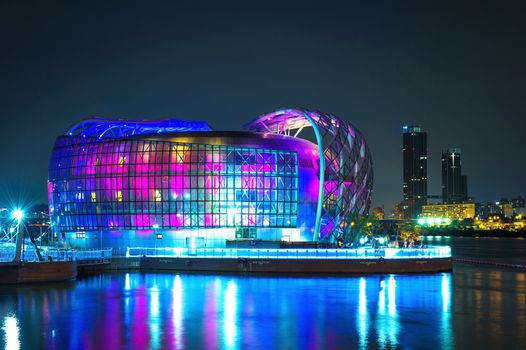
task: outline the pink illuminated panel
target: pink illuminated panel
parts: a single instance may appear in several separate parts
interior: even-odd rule
[[[173,143],[157,141],[126,139],[97,139],[74,136],[58,137],[51,159],[49,179],[49,194],[53,221],[61,231],[116,229],[150,229],[154,226],[166,229],[201,227],[295,227],[298,208],[298,161],[296,152],[251,148],[235,146]]]

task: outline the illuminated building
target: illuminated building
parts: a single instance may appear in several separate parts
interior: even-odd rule
[[[467,176],[462,175],[461,156],[461,149],[457,148],[451,148],[442,150],[441,164],[442,162],[442,193],[443,203],[460,203],[466,201],[468,197],[467,192]]]
[[[499,203],[500,212],[507,218],[512,218],[513,216],[513,209],[512,204],[508,203],[501,203],[500,205]]]
[[[152,121],[88,119],[75,125],[64,135],[58,137],[51,156],[48,187],[51,220],[56,231],[64,234],[71,244],[82,247],[182,247],[190,240],[194,246],[223,247],[226,239],[245,238],[270,240],[333,241],[350,227],[349,217],[352,212],[365,213],[369,210],[373,176],[371,157],[363,135],[350,124],[329,114],[301,109],[278,110],[247,123],[243,132],[212,131],[206,123],[174,120]],[[304,128],[312,128],[316,136],[316,144],[298,137]]]
[[[421,130],[421,126],[403,126],[403,200],[404,218],[408,219],[417,217],[421,212],[423,205],[427,204],[427,134]]]
[[[424,205],[422,208],[422,217],[431,217],[448,218],[454,220],[460,220],[467,219],[475,217],[475,203],[457,203],[453,204],[434,204]]]
[[[477,216],[483,219],[485,219],[496,215],[500,215],[507,218],[512,218],[513,214],[517,212],[510,203],[498,201],[499,202],[493,202],[481,203],[477,205]]]
[[[392,212],[392,218],[396,220],[400,220],[404,219],[403,205],[403,201],[401,202],[396,204],[393,209]]]
[[[525,199],[521,196],[520,195],[510,201],[514,209],[518,209],[522,208],[523,210],[526,206],[526,202]]]

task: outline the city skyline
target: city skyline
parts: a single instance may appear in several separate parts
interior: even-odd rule
[[[373,207],[384,204],[387,211],[402,199],[402,160],[399,133],[403,125],[420,123],[428,132],[428,193],[441,194],[440,158],[442,148],[457,147],[463,150],[470,195],[482,202],[525,194],[521,176],[526,172],[526,164],[517,160],[525,144],[522,130],[526,129],[523,100],[526,50],[520,43],[526,31],[520,13],[514,6],[474,7],[436,2],[398,6],[386,2],[378,5],[344,4],[328,8],[306,3],[299,7],[290,3],[249,8],[240,4],[200,7],[171,5],[149,7],[108,5],[104,8],[95,6],[5,4],[1,15],[6,54],[2,55],[0,111],[3,129],[0,145],[5,151],[0,169],[0,197],[17,201],[20,193],[27,200],[46,201],[46,182],[51,148],[56,137],[81,118],[90,117],[154,119],[173,118],[208,121],[214,129],[237,130],[240,122],[285,106],[299,106],[326,111],[349,121],[363,132],[370,146],[376,175],[373,190]]]

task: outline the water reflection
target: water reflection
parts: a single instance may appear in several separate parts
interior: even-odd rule
[[[378,334],[378,343],[382,349],[387,347],[392,348],[398,346],[398,335],[399,329],[396,306],[396,281],[394,276],[388,277],[387,287],[384,278],[380,281],[380,287],[378,299],[378,316],[376,322],[376,327]],[[387,314],[386,311],[386,299],[387,301]]]
[[[174,279],[172,293],[172,325],[174,332],[174,338],[172,344],[175,349],[179,349],[183,348],[183,344],[182,339],[184,331],[183,328],[183,286],[181,277],[177,274]]]
[[[359,339],[359,344],[361,350],[367,348],[368,342],[368,322],[367,307],[366,284],[366,280],[363,276],[359,280],[359,300],[357,318],[357,324]]]
[[[222,322],[223,324],[223,336],[225,340],[226,348],[230,349],[234,347],[236,341],[237,335],[237,319],[236,321],[237,313],[237,286],[234,280],[230,280],[227,285],[226,290],[224,294],[224,299],[223,310],[224,318]]]
[[[5,347],[6,350],[16,350],[20,349],[19,328],[18,321],[15,316],[6,316],[3,323],[2,330],[4,331]]]
[[[442,274],[441,288],[442,304],[441,323],[440,325],[442,349],[449,349],[453,348],[453,337],[451,325],[451,274]]]
[[[157,285],[155,285],[149,289],[149,322],[150,342],[149,349],[160,349],[161,320],[159,316],[160,312],[160,308],[159,295],[160,291]]]
[[[525,330],[525,275],[478,271],[460,272],[454,274],[365,276],[361,277],[283,277],[228,276],[140,273],[116,274],[91,277],[66,285],[12,287],[1,290],[0,317],[2,321],[3,341],[0,347],[13,348],[153,349],[214,348],[226,349],[247,348],[263,349],[272,348],[450,348],[507,342],[503,335]],[[471,329],[479,329],[480,333],[467,344],[465,334]],[[495,307],[495,315],[487,311]],[[488,334],[497,329],[500,334]],[[512,344],[519,345],[522,338]]]

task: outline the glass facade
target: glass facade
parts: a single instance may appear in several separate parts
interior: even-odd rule
[[[63,232],[105,230],[178,229],[231,227],[291,228],[296,227],[298,210],[298,154],[293,151],[264,149],[229,145],[214,145],[159,141],[129,138],[115,139],[105,139],[77,136],[62,136],[57,139],[50,163],[48,188],[51,213],[55,227]]]
[[[204,122],[173,120],[154,121],[93,118],[81,121],[57,138],[50,160],[48,189],[51,221],[56,231],[62,233],[69,244],[84,248],[105,247],[181,247],[187,245],[186,239],[200,241],[204,247],[224,248],[230,239],[247,238],[265,241],[335,241],[350,230],[353,213],[367,213],[370,205],[373,179],[372,160],[363,135],[349,123],[330,114],[302,109],[286,109],[261,116],[243,127],[246,131],[214,131]],[[317,143],[298,136],[306,128],[313,128]]]

